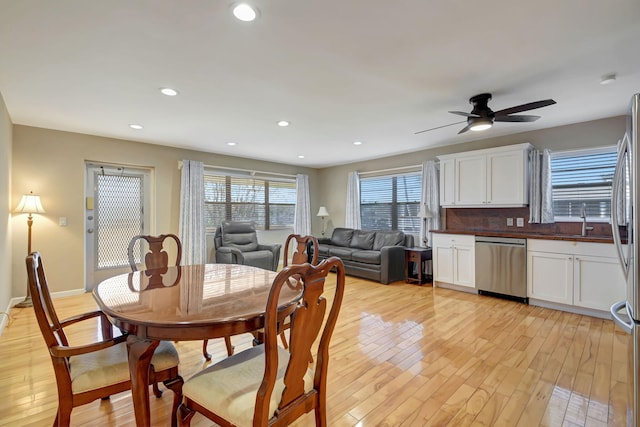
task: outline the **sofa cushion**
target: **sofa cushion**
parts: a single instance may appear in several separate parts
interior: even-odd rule
[[[392,230],[387,230],[383,231],[377,231],[375,237],[373,246],[373,250],[379,250],[385,246],[403,246],[404,244],[405,235],[402,231]]]
[[[318,244],[318,254],[324,256],[329,256],[329,249],[333,246],[331,246],[327,244]]]
[[[376,232],[370,231],[354,230],[353,236],[351,240],[350,247],[355,248],[366,250],[372,250]]]
[[[332,234],[331,240],[331,244],[336,246],[349,247],[354,231],[353,229],[349,228],[335,228]]]
[[[351,248],[337,247],[333,246],[335,247],[329,247],[329,255],[332,256],[336,256],[343,260],[351,260],[352,258],[352,253],[356,251],[358,250],[356,250]]]
[[[380,251],[366,250],[362,250],[360,251],[354,251],[351,255],[351,259],[354,261],[360,262],[368,264],[376,264],[376,265],[381,263],[381,255]]]

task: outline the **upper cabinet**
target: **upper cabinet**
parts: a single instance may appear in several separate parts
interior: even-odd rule
[[[510,146],[439,156],[440,164],[440,204],[444,207],[520,207],[528,204],[528,197],[529,151],[533,148],[531,144],[525,143]]]

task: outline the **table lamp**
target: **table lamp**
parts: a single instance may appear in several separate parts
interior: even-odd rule
[[[325,206],[321,206],[318,211],[317,216],[321,217],[322,225],[322,231],[321,233],[323,238],[325,235],[325,227],[324,218],[329,216],[329,214]]]
[[[33,219],[32,214],[35,213],[46,213],[42,205],[39,195],[34,195],[32,191],[28,194],[24,194],[15,210],[15,213],[28,213],[27,223],[28,227],[28,254],[31,254],[31,240]],[[29,286],[27,286],[27,294],[24,300],[15,306],[19,308],[30,307],[33,305]]]
[[[433,218],[433,216],[430,211],[426,208],[426,204],[421,204],[420,207],[418,214],[418,217],[422,218],[423,222],[423,247],[427,248],[428,240],[428,232],[426,222],[427,224],[427,219],[429,219]]]

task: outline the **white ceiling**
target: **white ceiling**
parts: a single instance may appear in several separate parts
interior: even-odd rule
[[[261,10],[259,19],[249,24],[232,18],[230,1],[223,0],[0,0],[0,89],[13,123],[166,145],[312,167],[335,165],[491,137],[624,114],[631,94],[640,91],[640,0],[485,0],[481,2],[465,0],[247,0]],[[448,110],[471,111],[468,98],[484,91],[494,94],[489,107],[496,110],[552,97],[558,104],[528,113],[543,116],[535,123],[497,123],[489,131],[456,135],[464,124],[415,135],[417,131],[465,120]],[[617,72],[617,81],[610,85],[599,85],[601,75]],[[162,96],[157,89],[169,86],[181,92],[177,97]],[[290,120],[289,128],[277,127],[277,120]],[[130,130],[129,123],[143,124],[144,130]]]

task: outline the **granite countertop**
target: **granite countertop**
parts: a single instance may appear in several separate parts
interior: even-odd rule
[[[477,230],[467,229],[465,230],[432,230],[433,233],[448,234],[456,234],[482,236],[489,236],[513,238],[539,239],[548,240],[556,240],[575,241],[601,243],[613,243],[613,236],[605,236],[587,235],[587,236],[564,234],[545,234],[532,232],[502,231],[497,231]]]

